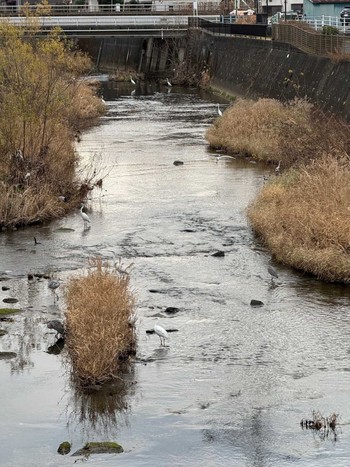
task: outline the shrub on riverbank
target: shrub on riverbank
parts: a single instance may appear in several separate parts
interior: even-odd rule
[[[83,385],[108,381],[116,375],[119,365],[135,353],[136,340],[135,331],[134,298],[129,287],[129,278],[127,274],[121,274],[99,258],[92,261],[93,269],[89,271],[87,275],[71,279],[67,286],[66,293],[66,300],[67,308],[66,315],[67,345],[75,379]]]
[[[1,39],[0,56],[0,98],[2,109],[0,116],[0,227],[22,225],[62,216],[82,199],[90,184],[90,180],[79,180],[76,174],[78,158],[74,148],[74,133],[102,113],[103,109],[101,102],[85,82],[77,78],[90,67],[90,61],[82,54],[73,50],[53,32],[50,36],[40,39],[24,38],[24,32],[8,24],[2,24],[0,32]]]
[[[264,242],[278,261],[315,275],[320,279],[350,283],[350,213],[349,209],[350,189],[350,164],[347,157],[339,158],[332,156],[324,156],[314,162],[296,169],[291,169],[267,184],[249,208],[248,216],[254,230]]]
[[[304,163],[319,157],[326,152],[333,151],[341,152],[346,150],[350,139],[350,128],[334,117],[325,115],[306,100],[298,99],[285,103],[272,99],[260,99],[256,101],[239,99],[223,113],[223,117],[217,119],[213,126],[208,129],[206,137],[211,147],[225,149],[227,152],[250,156],[257,160],[272,162],[282,161],[282,168],[289,167],[296,163]]]

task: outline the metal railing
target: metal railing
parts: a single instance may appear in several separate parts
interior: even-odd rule
[[[312,17],[310,18],[305,17],[305,16],[298,20],[293,18],[293,21],[298,21],[302,23],[306,23],[310,25],[314,30],[318,31],[322,30],[324,26],[331,26],[337,28],[339,32],[345,34],[350,33],[350,21],[349,23],[340,17],[328,16],[323,15],[323,16]],[[271,19],[271,24],[282,24],[285,22],[283,17],[280,13],[279,15],[275,15]]]
[[[325,56],[335,54],[350,54],[350,37],[342,35],[328,35],[303,29],[296,24],[287,23],[274,24],[272,28],[272,39],[276,41],[287,43],[307,53]]]
[[[172,3],[166,3],[147,1],[136,3],[115,4],[94,6],[86,4],[82,5],[72,4],[66,4],[50,5],[44,8],[37,5],[16,5],[12,6],[4,5],[0,5],[0,16],[20,16],[28,12],[33,15],[40,16],[48,16],[46,15],[61,16],[92,15],[116,15],[120,16],[127,15],[185,15],[189,16],[194,14],[220,14],[218,2],[210,2],[200,1],[196,3],[196,8],[194,11],[194,2],[177,0]]]
[[[87,27],[103,28],[106,27],[139,27],[149,26],[151,27],[160,26],[164,28],[176,26],[186,28],[188,27],[188,16],[41,16],[36,18],[36,22],[39,27],[44,28],[60,27],[65,28],[74,27],[83,29]],[[15,16],[17,17],[12,17],[0,18],[0,21],[7,21],[17,26],[26,26],[28,21],[26,17]]]

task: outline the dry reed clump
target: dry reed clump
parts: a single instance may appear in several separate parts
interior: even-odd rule
[[[67,334],[67,344],[69,355],[72,365],[74,379],[85,385],[105,382],[114,378],[121,363],[135,353],[136,340],[135,331],[134,297],[129,288],[129,277],[125,274],[120,274],[106,263],[99,258],[90,261],[93,267],[85,276],[70,279],[65,292],[67,308],[65,315]]]
[[[223,117],[217,119],[213,126],[206,132],[206,137],[210,145],[215,148],[222,148],[231,153],[246,155],[262,161],[272,162],[282,160],[282,167],[285,168],[300,162],[304,163],[319,157],[326,151],[334,150],[345,151],[350,140],[350,128],[334,116],[327,116],[304,99],[295,99],[286,103],[281,102],[274,99],[261,99],[257,101],[238,99],[231,107],[224,112]]]
[[[350,212],[349,208],[350,190],[350,164],[347,157],[337,158],[325,154],[323,157],[309,164],[295,169],[291,169],[266,185],[253,203],[248,207],[248,216],[254,230],[261,238],[278,261],[293,267],[313,274],[323,280],[350,283]]]

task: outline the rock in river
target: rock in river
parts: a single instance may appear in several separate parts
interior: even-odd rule
[[[254,307],[262,306],[265,304],[262,301],[258,300],[252,299],[250,303],[251,306]]]
[[[13,358],[14,358],[18,355],[14,352],[4,351],[5,352],[0,352],[0,360],[10,359]]]
[[[114,453],[120,453],[124,451],[122,446],[115,442],[89,442],[81,449],[72,454],[72,456],[77,456],[81,455],[88,456],[91,454]]]
[[[17,303],[18,301],[18,299],[14,298],[4,298],[3,301],[5,303]]]
[[[68,454],[70,452],[71,448],[71,444],[67,441],[65,441],[60,444],[57,450],[58,453],[62,455]]]

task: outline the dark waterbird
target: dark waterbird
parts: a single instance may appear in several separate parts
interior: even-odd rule
[[[47,325],[48,329],[52,329],[56,331],[56,337],[60,336],[58,335],[64,336],[65,334],[65,329],[64,325],[61,321],[57,320],[52,320],[48,322],[47,321]]]
[[[58,280],[50,279],[48,285],[49,289],[53,292],[54,296],[54,303],[56,299],[56,296],[58,301],[59,297],[57,293],[56,294],[56,289],[60,286],[60,282]]]
[[[274,278],[278,278],[279,277],[277,271],[272,267],[274,266],[269,265],[268,267],[268,271],[271,276],[271,279],[273,282]]]

